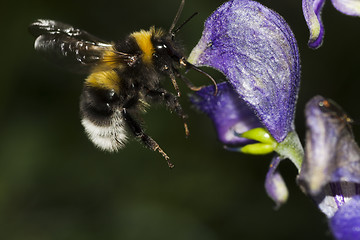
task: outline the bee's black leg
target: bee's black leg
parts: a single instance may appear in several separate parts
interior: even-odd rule
[[[129,113],[126,108],[123,108],[122,113],[123,116],[125,120],[129,127],[136,137],[140,139],[143,143],[143,144],[149,148],[154,151],[158,151],[164,157],[167,162],[169,168],[173,168],[174,166],[170,161],[168,155],[160,148],[159,144],[144,132],[141,126]]]
[[[177,97],[173,94],[169,92],[168,93],[165,89],[159,88],[160,89],[152,90],[148,90],[147,95],[148,99],[154,102],[158,102],[163,103],[167,106],[167,108],[174,112],[182,119],[184,123],[184,127],[186,136],[188,136],[189,132],[187,124],[187,115],[185,114],[184,113],[180,104]]]

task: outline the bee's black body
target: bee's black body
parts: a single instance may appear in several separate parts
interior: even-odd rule
[[[205,75],[212,80],[215,85],[215,94],[217,90],[214,79],[206,73],[186,61],[182,49],[174,39],[176,32],[197,13],[193,15],[175,30],[174,29],[185,2],[182,0],[178,11],[168,33],[151,27],[149,31],[142,30],[131,33],[124,41],[114,42],[106,42],[84,31],[63,23],[51,20],[38,20],[30,25],[30,32],[36,37],[35,49],[45,55],[51,60],[66,68],[89,74],[86,78],[80,100],[80,111],[83,125],[87,134],[92,142],[101,149],[109,151],[116,151],[122,148],[127,138],[127,130],[129,130],[149,148],[162,154],[168,162],[169,166],[173,166],[168,160],[169,158],[154,140],[145,133],[142,127],[138,122],[139,113],[143,112],[146,106],[153,102],[163,103],[169,110],[174,112],[183,119],[186,135],[188,135],[186,117],[178,100],[180,93],[176,80],[179,76],[192,91],[201,89],[194,86],[189,80],[179,73],[179,67],[191,68]],[[177,96],[161,87],[160,82],[162,75],[168,76],[175,88]]]
[[[86,32],[56,21],[48,20],[38,20],[30,26],[31,33],[37,38],[35,42],[35,49],[46,54],[52,60],[68,67],[74,66],[82,72],[86,71],[90,74],[86,79],[80,101],[80,108],[82,123],[90,139],[103,150],[116,151],[121,148],[126,140],[126,130],[130,129],[145,145],[154,150],[158,150],[164,157],[168,158],[153,139],[145,134],[141,126],[137,121],[139,112],[143,110],[148,103],[156,102],[163,103],[172,111],[176,112],[182,119],[186,118],[176,96],[162,88],[160,84],[161,75],[170,76],[172,80],[179,75],[178,70],[184,57],[182,51],[174,41],[171,35],[152,28],[148,31],[143,30],[130,34],[125,41],[117,43],[109,43],[92,36]],[[69,61],[73,62],[68,66]]]

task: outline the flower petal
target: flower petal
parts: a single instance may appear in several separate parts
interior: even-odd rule
[[[350,201],[356,196],[360,194],[360,184],[355,184],[351,182],[331,182],[323,187],[319,193],[315,195],[311,195],[312,199],[316,202],[319,208],[328,218],[332,218],[336,213],[340,209]]]
[[[329,224],[332,231],[337,240],[356,240],[360,239],[360,195],[354,197],[348,202],[339,209],[334,216],[330,220]]]
[[[267,129],[278,142],[283,141],[287,135],[293,128],[294,115],[300,79],[300,72],[299,55],[295,38],[289,27],[281,16],[257,2],[246,0],[233,0],[222,4],[206,21],[202,37],[190,55],[188,60],[197,66],[209,66],[223,72],[242,99],[251,107]]]
[[[276,207],[278,207],[287,201],[288,197],[288,191],[285,183],[282,177],[278,171],[277,172],[277,168],[279,164],[282,159],[277,155],[276,155],[271,162],[269,170],[266,176],[265,185],[265,187],[266,191],[270,198],[271,198],[275,201],[276,205]]]
[[[332,101],[324,98],[320,96],[316,96],[308,102],[305,110],[307,127],[305,157],[299,178],[299,181],[311,195],[315,195],[319,193],[322,188],[327,184],[331,182],[347,182],[360,183],[360,150],[353,137],[351,127],[349,123],[350,119],[338,105]]]
[[[323,24],[321,18],[321,13],[325,0],[303,0],[302,2],[302,6],[304,17],[308,26],[310,33],[310,38],[308,44],[310,48],[315,48],[313,49],[320,47],[323,41],[324,33],[324,29]]]
[[[203,88],[195,93],[191,98],[192,103],[200,110],[208,115],[213,121],[218,133],[219,140],[225,144],[236,145],[240,144],[241,145],[249,143],[254,141],[239,137],[239,134],[256,127],[262,127],[262,125],[254,113],[246,104],[243,100],[241,100],[231,85],[227,81],[222,83],[218,84],[218,92],[216,96],[214,96],[214,87],[210,86]]]
[[[360,0],[332,0],[332,3],[337,10],[345,14],[353,16],[360,16]]]

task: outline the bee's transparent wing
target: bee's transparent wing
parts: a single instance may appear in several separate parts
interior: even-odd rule
[[[34,46],[36,50],[40,52],[51,61],[56,63],[62,67],[65,67],[71,70],[84,73],[89,71],[98,64],[100,63],[105,51],[112,50],[112,44],[106,41],[100,39],[84,31],[58,21],[39,19],[31,24],[29,28],[30,33],[36,37]]]

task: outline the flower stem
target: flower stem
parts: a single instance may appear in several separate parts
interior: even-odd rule
[[[296,132],[294,131],[293,131],[288,133],[287,137],[280,143],[276,146],[275,151],[279,154],[281,158],[287,158],[291,160],[297,168],[299,173],[301,168],[301,167],[304,157],[304,151],[298,136]]]

